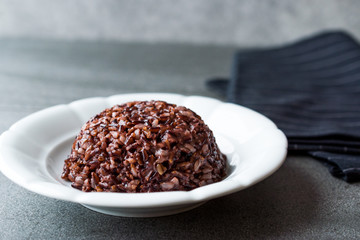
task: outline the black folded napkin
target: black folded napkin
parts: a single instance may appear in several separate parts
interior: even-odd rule
[[[354,39],[344,32],[328,32],[281,48],[246,51],[240,51],[235,54],[233,69],[230,81],[223,79],[208,80],[207,84],[212,89],[226,95],[227,100],[253,109],[265,115],[274,121],[281,130],[283,130],[289,141],[289,152],[300,153],[306,153],[321,160],[329,166],[332,174],[349,182],[360,181],[360,46]]]

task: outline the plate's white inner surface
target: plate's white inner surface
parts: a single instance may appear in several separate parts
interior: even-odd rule
[[[74,137],[72,137],[68,139],[54,146],[54,147],[46,158],[46,168],[50,176],[54,178],[58,182],[67,186],[70,186],[71,183],[68,181],[66,181],[61,178],[62,170],[64,165],[64,161],[70,153],[73,141],[74,141]]]

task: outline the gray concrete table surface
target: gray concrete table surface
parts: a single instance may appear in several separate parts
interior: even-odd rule
[[[154,218],[127,218],[110,216],[91,211],[77,204],[44,197],[17,186],[0,173],[0,239],[194,239],[360,239],[360,203],[359,184],[349,184],[332,177],[320,162],[305,156],[288,156],[283,166],[274,174],[265,180],[245,190],[213,200],[193,210],[176,215]],[[219,98],[217,95],[207,90],[204,84],[206,79],[216,76],[228,76],[234,47],[200,46],[183,45],[98,42],[70,42],[3,39],[0,43],[0,134],[15,122],[33,112],[58,104],[63,104],[82,98],[132,92],[169,92],[190,95],[200,95]]]

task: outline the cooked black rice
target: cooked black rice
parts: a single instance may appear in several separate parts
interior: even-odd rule
[[[135,101],[109,108],[89,120],[81,129],[72,146],[71,154],[64,164],[62,178],[72,182],[72,187],[85,191],[138,192],[150,192],[184,190],[186,191],[222,180],[226,174],[226,156],[221,153],[216,143],[212,132],[199,116],[190,109],[161,101]]]

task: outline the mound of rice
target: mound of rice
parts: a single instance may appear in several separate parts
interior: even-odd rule
[[[72,146],[71,154],[64,164],[62,178],[72,182],[72,187],[85,191],[137,192],[151,192],[184,190],[186,191],[222,180],[226,174],[226,156],[221,153],[216,143],[212,132],[199,116],[190,109],[161,101],[135,101],[106,109],[89,120],[81,129]]]

